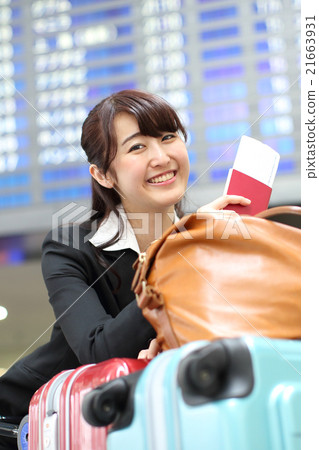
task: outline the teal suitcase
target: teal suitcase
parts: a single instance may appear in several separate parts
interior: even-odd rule
[[[250,337],[217,340],[212,342],[202,341],[194,342],[177,349],[165,352],[156,357],[144,370],[108,383],[91,392],[86,401],[85,417],[94,425],[113,424],[107,440],[107,450],[137,449],[142,450],[239,450],[299,450],[301,446],[301,419],[300,340],[275,340],[267,338]]]

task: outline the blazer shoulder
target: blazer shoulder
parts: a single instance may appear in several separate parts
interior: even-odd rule
[[[42,247],[42,252],[49,247],[56,246],[64,246],[76,250],[83,250],[89,246],[90,246],[89,239],[92,237],[96,230],[91,227],[90,224],[69,223],[65,225],[61,225],[49,231],[46,236],[43,242]]]

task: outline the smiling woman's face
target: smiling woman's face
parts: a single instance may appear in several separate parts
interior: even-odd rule
[[[111,178],[113,186],[120,193],[123,206],[127,212],[167,212],[172,211],[175,204],[181,200],[186,189],[189,173],[189,161],[186,147],[184,142],[177,133],[167,131],[162,133],[159,137],[144,136],[140,132],[137,120],[130,114],[123,112],[115,117],[114,124],[117,140],[117,154],[111,165],[110,170],[107,175]],[[115,173],[117,178],[111,176]]]

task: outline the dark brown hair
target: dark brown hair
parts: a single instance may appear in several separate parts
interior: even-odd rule
[[[139,90],[124,90],[113,94],[100,102],[91,110],[82,127],[81,145],[85,152],[90,164],[94,164],[105,174],[108,170],[117,153],[117,143],[114,125],[114,120],[117,114],[125,112],[133,115],[137,121],[141,133],[146,136],[158,137],[164,132],[181,132],[186,142],[187,133],[174,109],[162,98],[154,94]],[[121,202],[120,197],[116,190],[103,187],[92,176],[92,207],[93,213],[91,219],[98,220],[98,226],[113,210],[119,218],[117,207]],[[100,246],[102,249],[120,239],[121,228],[116,236],[110,241]],[[180,203],[175,206],[178,216],[182,215]]]

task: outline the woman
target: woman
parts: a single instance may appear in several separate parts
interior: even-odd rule
[[[50,341],[13,365],[0,380],[0,415],[7,416],[11,419],[27,415],[30,400],[34,392],[56,374],[66,369],[75,368],[86,363],[95,363],[114,357],[153,357],[157,352],[154,330],[141,314],[130,288],[133,276],[132,266],[138,255],[142,251],[181,215],[178,205],[186,189],[189,172],[189,162],[185,143],[187,134],[175,111],[160,97],[138,90],[127,90],[112,95],[95,106],[83,124],[81,144],[88,157],[92,179],[92,217],[88,222],[78,226],[71,224],[49,233],[43,244],[42,271],[56,319]],[[221,209],[231,202],[247,205],[250,201],[242,197],[225,196],[208,205],[209,210]]]

